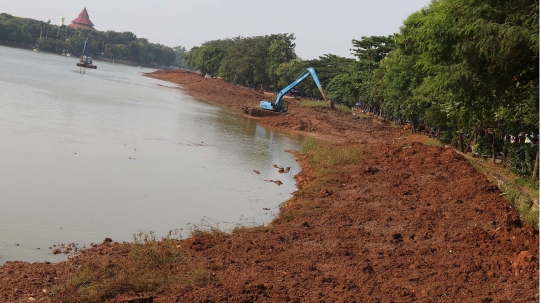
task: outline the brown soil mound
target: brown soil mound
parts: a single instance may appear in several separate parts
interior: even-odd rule
[[[260,101],[267,97],[261,92],[256,90],[248,89],[237,85],[233,85],[217,78],[205,78],[199,74],[185,70],[175,70],[171,71],[157,71],[153,73],[147,73],[145,76],[180,84],[182,90],[184,90],[194,97],[214,104],[233,108],[240,109],[245,106],[249,106],[258,107]]]
[[[259,119],[260,125],[312,134],[340,142],[338,148],[363,151],[360,163],[329,167],[337,175],[324,181],[306,155],[297,155],[303,170],[296,178],[299,189],[269,228],[230,234],[208,234],[188,239],[182,243],[192,254],[193,261],[214,273],[213,281],[205,285],[172,285],[166,293],[135,294],[128,290],[109,302],[478,302],[538,302],[538,232],[531,228],[521,226],[517,213],[501,196],[501,192],[463,158],[451,149],[423,145],[419,136],[396,141],[402,131],[378,120],[320,108],[314,109],[299,107],[291,100],[288,114]],[[8,262],[0,268],[0,302],[12,302],[46,299],[51,287],[65,283],[69,271],[77,270],[75,261],[56,264]],[[183,89],[196,97],[240,110],[244,106],[256,106],[263,94],[188,72],[159,72],[148,75],[181,84]],[[130,245],[106,242],[81,253],[81,260],[99,255],[122,256]]]
[[[221,301],[244,302],[469,302],[534,302],[538,300],[538,235],[533,229],[521,227],[516,213],[500,196],[500,192],[462,158],[449,149],[428,147],[421,144],[389,145],[372,146],[364,163],[342,167],[348,172],[333,184],[340,187],[339,193],[323,189],[306,197],[294,197],[282,211],[280,218],[287,218],[289,212],[296,212],[307,199],[314,212],[308,212],[289,221],[278,219],[269,232],[232,235],[204,250],[197,253],[216,274],[216,282],[204,288],[186,288],[174,297],[179,302],[210,302]],[[303,161],[303,171],[299,176],[305,185],[311,181],[313,168]]]

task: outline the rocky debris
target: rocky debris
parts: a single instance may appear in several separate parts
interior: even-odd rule
[[[278,185],[279,186],[283,184],[280,180],[263,180],[266,182],[272,182]]]
[[[281,173],[287,173],[289,172],[291,168],[289,167],[284,168],[284,167],[276,165],[278,164],[273,164],[273,167],[278,169],[278,172]]]
[[[77,253],[79,249],[76,247],[80,244],[72,243],[68,243],[70,244],[66,244],[54,245],[51,247],[48,248],[52,250],[52,254],[57,255],[57,254],[61,254],[68,255]]]
[[[281,173],[287,173],[289,172],[291,168],[289,167],[284,168],[282,167],[278,167],[278,172]]]

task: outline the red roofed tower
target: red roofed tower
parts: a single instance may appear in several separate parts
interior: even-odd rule
[[[77,18],[71,21],[73,23],[68,26],[75,28],[81,28],[91,30],[95,30],[93,26],[95,25],[90,21],[88,13],[86,9],[87,8],[84,8]]]

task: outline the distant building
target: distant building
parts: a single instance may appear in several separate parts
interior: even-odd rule
[[[91,30],[95,30],[94,25],[90,20],[89,17],[87,10],[84,8],[77,18],[73,20],[72,19],[72,24],[68,25],[69,26],[73,28],[81,28]]]
[[[60,26],[63,26],[64,24],[65,17],[62,15],[60,18]]]

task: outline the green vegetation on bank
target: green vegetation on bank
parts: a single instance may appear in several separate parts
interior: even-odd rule
[[[68,26],[58,26],[47,22],[26,18],[15,17],[5,13],[0,13],[0,44],[16,45],[27,48],[37,47],[39,50],[57,53],[69,52],[75,56],[80,56],[83,49],[84,41],[88,40],[89,53],[95,58],[114,60],[122,60],[139,64],[149,65],[168,66],[175,64],[181,67],[183,63],[182,56],[186,49],[179,47],[171,48],[160,44],[150,43],[146,38],[139,38],[131,32],[116,32],[110,30],[106,32],[72,28]],[[178,54],[180,59],[176,59]]]
[[[299,105],[309,107],[327,107],[327,106],[326,102],[322,101],[310,100],[301,99],[303,100],[300,100]],[[336,105],[335,104],[335,108],[339,109],[346,112],[352,112],[351,108],[350,108],[347,106],[340,104]]]

